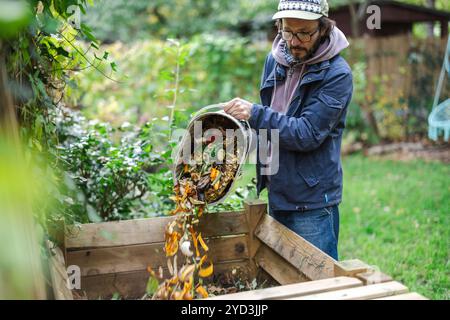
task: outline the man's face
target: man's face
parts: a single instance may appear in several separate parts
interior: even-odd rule
[[[301,42],[295,35],[291,40],[286,42],[291,53],[296,59],[301,60],[306,60],[312,56],[319,46],[320,34],[320,30],[314,34],[309,42]],[[289,31],[295,34],[299,32],[311,34],[318,30],[319,24],[318,20],[308,20],[287,18],[282,20],[282,31]]]

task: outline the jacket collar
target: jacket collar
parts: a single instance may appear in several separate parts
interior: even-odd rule
[[[314,81],[323,80],[324,74],[320,72],[330,67],[330,60],[326,60],[319,63],[315,64],[309,66],[306,72],[303,76],[301,84],[309,83]],[[261,87],[261,91],[267,88],[274,86],[275,81],[281,81],[285,80],[287,72],[287,67],[281,65],[276,62],[275,68],[271,71],[269,75],[264,82],[263,86]]]

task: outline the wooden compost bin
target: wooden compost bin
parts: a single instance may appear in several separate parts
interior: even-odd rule
[[[279,285],[275,287],[214,297],[213,299],[367,299],[385,298],[406,299],[425,299],[417,293],[409,293],[405,286],[358,260],[337,261],[332,258],[267,215],[267,204],[259,200],[245,202],[244,211],[212,214],[205,215],[200,221],[199,230],[206,239],[215,268],[214,277],[219,277],[234,269],[242,273],[250,280],[262,274]],[[74,265],[81,267],[81,292],[90,299],[109,298],[115,293],[126,299],[139,299],[144,295],[148,277],[147,267],[151,266],[155,270],[166,265],[166,259],[163,251],[165,226],[175,217],[161,217],[148,219],[88,224],[77,227],[67,227],[62,248],[52,248],[53,256],[50,260],[50,269],[55,299],[73,299],[73,292],[66,288],[67,274],[64,267]]]

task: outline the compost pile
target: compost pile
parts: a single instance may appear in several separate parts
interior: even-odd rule
[[[220,123],[203,121],[204,131],[212,128],[220,130],[223,134],[223,143],[217,143],[215,137],[202,138],[194,143],[202,143],[201,153],[191,153],[189,163],[178,163],[176,172],[177,178],[174,187],[174,196],[170,198],[176,203],[176,209],[170,214],[177,215],[176,219],[167,225],[165,231],[165,250],[170,277],[165,278],[162,269],[156,272],[149,268],[150,276],[147,291],[153,292],[152,299],[189,300],[208,297],[208,291],[204,285],[204,279],[209,277],[213,274],[214,266],[208,255],[209,249],[200,233],[196,231],[198,225],[205,212],[207,204],[219,200],[229,189],[239,168],[240,154],[237,144],[236,136],[228,137],[225,133],[227,123]],[[233,152],[227,153],[228,149]]]

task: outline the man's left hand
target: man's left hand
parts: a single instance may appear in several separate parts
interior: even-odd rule
[[[253,105],[253,103],[252,103],[240,98],[236,98],[224,104],[224,111],[239,120],[249,120],[250,118]]]

